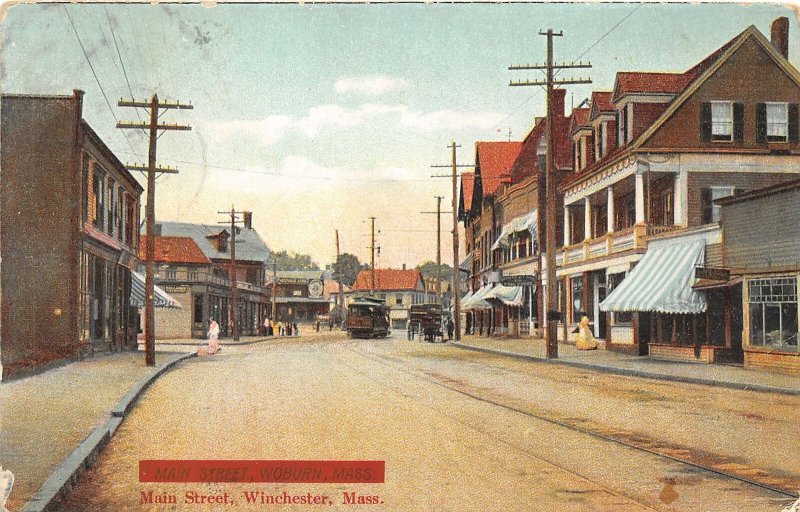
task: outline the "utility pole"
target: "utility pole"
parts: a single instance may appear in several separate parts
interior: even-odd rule
[[[238,284],[235,247],[237,242],[236,239],[236,233],[237,229],[236,224],[243,221],[238,219],[237,215],[246,212],[237,212],[232,206],[230,211],[219,211],[216,213],[230,216],[230,228],[231,232],[230,247],[229,279],[231,290],[231,302],[229,312],[229,320],[232,326],[232,330],[231,334],[234,341],[239,341],[238,319],[239,321],[237,292]],[[227,224],[229,221],[222,221],[221,224]]]
[[[337,312],[336,320],[337,324],[341,322],[342,318],[343,306],[343,285],[341,275],[340,256],[339,233],[338,228],[335,232],[336,236],[336,261],[339,268],[337,273],[338,289]]]
[[[149,123],[141,122],[117,122],[117,128],[126,129],[149,129],[149,146],[148,165],[127,165],[128,170],[147,172],[146,236],[145,305],[145,360],[147,366],[155,366],[155,341],[154,318],[154,246],[155,212],[154,204],[155,198],[155,183],[156,173],[167,173],[176,174],[178,169],[157,167],[156,160],[158,130],[191,130],[191,126],[172,124],[158,124],[159,109],[193,109],[193,105],[180,103],[160,102],[154,93],[150,101],[119,100],[118,106],[125,107],[145,108],[150,110],[150,118]]]
[[[376,217],[370,217],[371,223],[371,244],[370,248],[371,252],[371,283],[370,296],[374,296],[375,288],[375,223]]]
[[[547,111],[546,124],[547,142],[545,182],[546,192],[545,219],[546,239],[545,256],[547,277],[546,294],[547,307],[545,328],[546,342],[546,358],[558,358],[558,347],[557,334],[558,322],[561,316],[558,311],[556,271],[555,257],[557,248],[556,235],[556,205],[557,201],[554,164],[553,95],[554,85],[582,84],[592,83],[590,79],[582,79],[554,80],[553,69],[564,69],[589,68],[592,64],[580,62],[553,64],[553,37],[559,37],[564,36],[562,32],[555,33],[551,28],[544,32],[540,30],[539,34],[547,37],[547,61],[545,65],[510,66],[508,70],[519,70],[546,69],[546,81],[528,81],[510,82],[510,86],[546,85]],[[541,214],[537,217],[541,222]],[[541,203],[538,209],[541,213]],[[568,321],[564,316],[563,321]]]
[[[454,141],[447,147],[451,149],[451,163],[447,165],[432,165],[433,168],[442,167],[450,168],[452,172],[446,175],[433,175],[430,177],[441,178],[451,178],[452,182],[452,211],[453,259],[453,270],[452,289],[454,325],[455,341],[460,341],[460,286],[459,247],[457,207],[458,209],[457,188],[457,168],[462,167],[474,167],[474,165],[461,165],[457,164],[456,153],[456,148],[462,147]]]
[[[274,259],[274,253],[272,265],[273,269],[272,291],[271,310],[271,321],[276,322],[277,311],[276,306],[277,280],[277,263]]]
[[[434,212],[426,211],[420,212],[424,214],[435,214],[437,217],[437,245],[436,268],[436,299],[438,304],[442,304],[441,281],[441,214],[450,212],[441,212],[441,202],[444,196],[434,196],[437,200],[437,210]]]

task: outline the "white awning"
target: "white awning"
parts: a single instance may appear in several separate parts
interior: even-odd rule
[[[497,300],[509,306],[522,306],[523,302],[523,290],[521,286],[505,286],[501,284],[496,286],[484,296],[484,300]]]
[[[617,312],[640,311],[680,314],[695,314],[706,311],[706,301],[704,295],[692,289],[695,267],[704,261],[705,240],[694,240],[686,242],[671,240],[670,243],[652,244],[638,264],[622,282],[600,305],[600,310]]]
[[[145,300],[145,276],[135,271],[131,271],[132,280],[131,281],[131,286],[130,303],[132,307],[143,308]],[[180,303],[159,287],[154,284],[154,298],[153,296],[154,307],[163,308],[181,308]]]
[[[484,300],[485,295],[490,292],[493,286],[492,284],[487,284],[478,290],[466,301],[462,305],[462,309],[466,310],[471,309],[490,309],[492,308],[491,304]]]
[[[491,248],[491,250],[495,250],[501,247],[508,247],[512,235],[519,232],[529,231],[533,234],[536,228],[537,215],[536,210],[534,210],[526,214],[516,217],[504,225],[500,235]]]

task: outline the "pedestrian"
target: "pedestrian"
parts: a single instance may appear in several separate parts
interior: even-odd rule
[[[286,322],[285,325],[285,332],[286,336],[291,337],[292,335],[292,325],[290,322]]]
[[[271,331],[270,333],[271,327],[271,323],[269,318],[267,316],[264,321],[263,325],[264,329],[264,335],[267,336],[271,336]]]
[[[295,336],[299,336],[300,335],[299,332],[298,325],[296,322],[292,325]]]
[[[285,334],[285,325],[283,322],[279,322],[278,326],[279,332],[279,336],[283,337]]]
[[[447,322],[447,331],[448,341],[452,340],[453,339],[454,329],[454,323],[452,318],[449,318]]]
[[[218,339],[220,331],[220,325],[211,317],[208,330],[208,344],[204,347],[200,347],[197,352],[198,355],[208,355],[215,354],[219,349]]]

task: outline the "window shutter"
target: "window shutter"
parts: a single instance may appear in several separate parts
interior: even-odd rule
[[[744,120],[744,105],[738,102],[733,104],[733,138],[734,142],[743,142]]]
[[[702,102],[700,110],[700,140],[703,142],[710,142],[712,138],[712,114],[711,103],[707,102]]]
[[[762,143],[767,141],[767,126],[766,103],[756,103],[756,141]]]
[[[789,142],[796,143],[798,142],[799,136],[800,126],[797,124],[800,123],[798,104],[796,103],[792,103],[788,105],[788,136]]]

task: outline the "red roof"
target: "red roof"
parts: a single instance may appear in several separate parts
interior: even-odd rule
[[[154,239],[154,261],[161,263],[204,264],[210,264],[211,262],[202,252],[192,238],[186,237],[156,236]],[[146,259],[146,253],[147,235],[140,236],[139,257],[142,261]]]
[[[339,290],[339,284],[336,280],[326,279],[323,282],[323,297],[331,297],[337,295]],[[342,284],[343,293],[346,293],[352,291],[351,287],[345,284]]]
[[[578,129],[582,127],[589,127],[589,112],[590,112],[588,108],[573,108],[571,115],[571,124],[573,132]]]
[[[591,108],[592,112],[613,112],[614,108],[611,101],[612,97],[612,91],[593,91],[591,98]]]
[[[475,174],[470,172],[471,173],[465,173],[461,175],[461,192],[463,201],[462,206],[463,211],[466,212],[471,209],[472,199],[474,186],[474,182]]]
[[[627,93],[667,93],[674,94],[683,90],[693,79],[694,75],[683,73],[641,72],[618,72],[616,78],[616,83],[613,96],[613,101],[617,100]]]
[[[522,146],[522,142],[515,141],[511,142],[476,142],[476,169],[479,169],[483,195],[492,195],[497,189],[501,182],[510,182],[510,174],[511,168],[520,152]]]
[[[421,274],[418,270],[386,269],[375,269],[374,273],[375,279],[375,290],[380,291],[411,290],[415,290],[421,278]],[[373,271],[369,270],[361,270],[358,275],[352,287],[353,291],[367,291],[371,290],[372,277]]]

